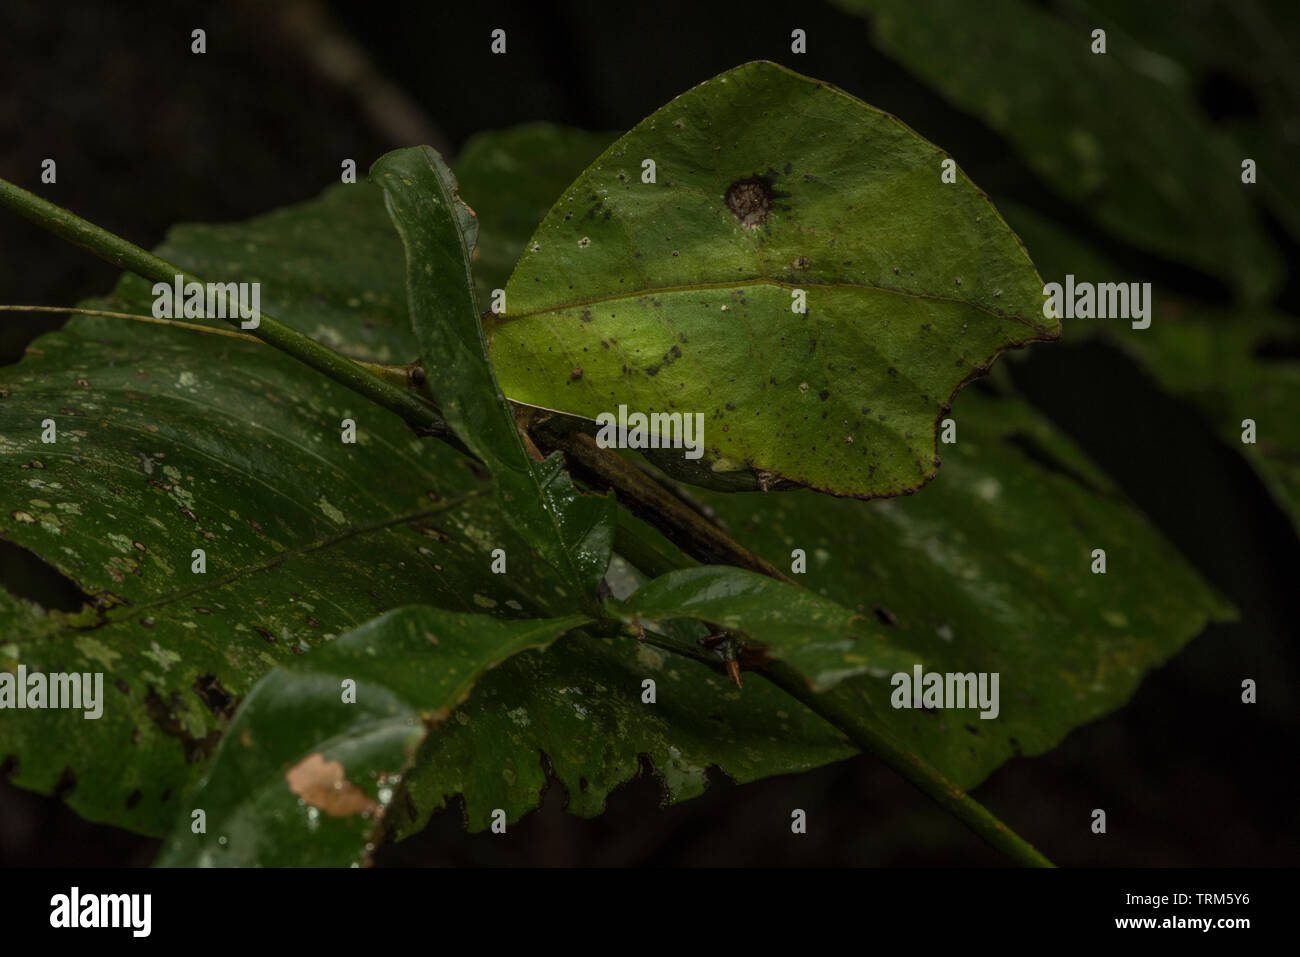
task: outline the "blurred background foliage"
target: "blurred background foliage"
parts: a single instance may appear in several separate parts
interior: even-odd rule
[[[1157,302],[1150,336],[1119,326],[1068,325],[1063,343],[1031,348],[1008,363],[1015,383],[1072,436],[1241,611],[1241,621],[1214,626],[1148,679],[1122,711],[1075,731],[1050,755],[1009,761],[975,795],[1063,865],[1295,864],[1300,828],[1290,764],[1300,730],[1296,514],[1300,467],[1297,399],[1300,232],[1300,7],[1286,0],[995,0],[838,0],[835,4],[518,2],[444,4],[141,0],[128,5],[10,0],[0,17],[0,173],[149,248],[177,221],[233,221],[317,195],[350,156],[362,171],[383,151],[424,141],[455,157],[475,133],[542,119],[594,131],[623,131],[688,87],[749,59],[770,59],[829,82],[893,114],[953,155],[1022,236],[1043,275],[1153,282]],[[808,773],[736,787],[717,773],[706,796],[660,811],[658,786],[643,777],[615,793],[605,816],[587,821],[564,814],[558,789],[505,837],[465,834],[456,810],[436,815],[424,833],[385,850],[380,864],[1000,864],[999,857],[876,761],[862,757]],[[0,864],[148,864],[157,842],[82,821],[58,802],[0,783]],[[0,302],[65,305],[112,288],[116,270],[13,216],[0,218]],[[0,542],[0,574],[7,587],[57,608],[72,600],[58,577],[26,553]],[[58,320],[10,315],[0,321],[0,363],[16,362],[27,343]],[[1236,437],[1246,416],[1275,424],[1246,455]],[[1093,28],[1107,28],[1110,62],[1097,62],[1087,50]],[[793,806],[809,811],[810,834],[795,838],[784,825]],[[1259,185],[1241,186],[1238,163],[1248,155],[1259,162]],[[1259,681],[1260,704],[1239,704],[1241,678]],[[1089,813],[1105,807],[1111,833],[1091,835]],[[489,33],[507,29],[508,55],[490,55]],[[58,160],[58,184],[39,184],[40,162]],[[208,54],[190,54],[190,31],[206,29]],[[807,31],[808,53],[790,53],[792,29]]]

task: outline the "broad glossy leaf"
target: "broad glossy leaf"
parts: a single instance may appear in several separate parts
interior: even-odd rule
[[[1233,612],[1088,459],[1023,401],[967,390],[954,408],[960,441],[946,449],[941,473],[922,494],[878,503],[835,499],[807,491],[773,495],[698,493],[741,540],[785,568],[796,546],[807,552],[806,586],[875,622],[929,671],[1000,671],[1000,715],[983,721],[976,711],[895,711],[888,676],[859,675],[821,693],[838,696],[963,787],[974,787],[1011,756],[1040,754],[1056,746],[1069,730],[1123,706],[1143,676],[1213,621]],[[568,810],[587,817],[601,813],[610,790],[639,773],[638,756],[644,754],[672,802],[701,794],[713,764],[740,782],[815,767],[856,753],[827,723],[757,676],[748,676],[741,691],[708,667],[625,641],[570,635],[541,654],[521,654],[483,678],[466,704],[427,741],[409,782],[411,806],[394,812],[407,835],[455,795],[463,795],[469,828],[483,830],[498,807],[513,820],[534,808],[551,777],[565,788]],[[1108,574],[1090,573],[1093,547],[1108,549]],[[656,681],[657,704],[641,703],[642,681]]]
[[[519,655],[484,677],[469,700],[427,742],[408,781],[411,803],[392,812],[404,835],[415,832],[454,795],[463,796],[467,826],[474,832],[488,827],[493,809],[502,808],[512,822],[536,807],[547,784],[555,780],[565,789],[568,812],[588,818],[602,814],[610,792],[649,766],[663,785],[666,800],[677,802],[698,796],[706,789],[709,767],[718,766],[737,782],[810,769],[857,753],[837,731],[782,691],[759,679],[745,681],[743,690],[705,666],[626,639],[599,639],[574,633],[543,652]],[[643,703],[646,679],[655,681],[656,703]]]
[[[187,803],[206,812],[206,832],[194,834],[189,813],[181,814],[158,862],[165,866],[346,866],[367,860],[387,809],[424,735],[446,719],[486,671],[525,649],[545,646],[559,635],[588,621],[581,616],[505,622],[482,615],[455,614],[424,605],[395,610],[266,675],[239,709],[205,777]]]
[[[642,586],[631,598],[617,606],[617,612],[629,622],[698,619],[725,631],[744,633],[750,654],[782,660],[804,675],[814,691],[823,691],[848,678],[870,672],[878,676],[911,667],[917,659],[873,616],[861,614],[812,591],[740,569],[721,565],[673,571]]]
[[[237,702],[263,672],[387,610],[418,598],[455,611],[545,615],[560,582],[501,517],[490,484],[443,444],[417,438],[395,417],[265,346],[118,320],[86,317],[35,341],[23,361],[0,372],[0,536],[36,553],[90,595],[98,609],[78,617],[38,615],[0,591],[0,668],[50,672],[103,672],[106,701],[98,721],[73,711],[5,711],[0,722],[0,763],[13,756],[12,781],[37,791],[60,791],[81,815],[157,835],[174,820],[177,797],[197,778]],[[262,307],[282,320],[364,358],[411,360],[419,352],[406,323],[401,246],[385,215],[381,193],[367,183],[331,189],[321,199],[233,226],[184,226],[173,229],[158,254],[205,278],[262,281]],[[126,276],[102,307],[148,315],[153,300],[148,283]],[[491,550],[500,546],[510,555],[509,576],[490,574]],[[341,443],[340,423],[347,416],[357,421],[357,444]],[[41,442],[41,421],[55,419],[57,442]],[[206,574],[192,574],[193,549],[206,551]]]
[[[917,488],[935,471],[936,423],[959,385],[985,369],[1004,348],[1056,335],[1055,324],[1041,317],[1041,284],[1022,248],[983,195],[961,174],[953,185],[940,182],[942,152],[896,120],[834,88],[761,61],[738,67],[684,93],[620,138],[566,190],[537,229],[507,287],[506,310],[489,321],[492,360],[505,393],[518,402],[588,418],[627,405],[632,411],[703,414],[705,448],[735,466],[842,495],[895,495]],[[641,181],[646,158],[656,163],[654,183]],[[806,293],[806,315],[793,310],[798,289]]]
[[[771,561],[788,567],[794,548],[805,550],[808,570],[801,584],[879,622],[928,672],[999,672],[1000,713],[996,719],[980,720],[977,711],[894,710],[889,680],[869,675],[847,679],[826,694],[844,696],[854,708],[962,786],[973,787],[1010,756],[1039,754],[1055,746],[1069,730],[1122,706],[1147,671],[1163,662],[1211,621],[1232,616],[1233,610],[1073,444],[1021,400],[967,389],[953,409],[957,443],[945,446],[943,469],[922,494],[894,501],[854,503],[797,492],[779,496],[701,494],[734,535]],[[1107,573],[1092,574],[1093,549],[1106,550]]]
[[[1174,71],[1163,69],[1161,58],[1143,52],[1141,39],[1111,32],[1106,55],[1091,53],[1093,23],[1086,16],[1071,20],[1026,0],[986,0],[975,5],[957,0],[835,0],[841,8],[869,16],[875,43],[955,104],[1004,136],[1038,175],[1089,219],[1139,247],[1214,275],[1249,299],[1265,299],[1281,280],[1281,263],[1261,230],[1240,177],[1241,155],[1206,120]]]
[[[1077,448],[1017,398],[990,398],[968,389],[955,404],[959,442],[945,447],[941,476],[920,494],[887,502],[853,502],[802,492],[773,496],[697,493],[740,539],[785,569],[796,546],[806,549],[809,587],[892,630],[929,670],[968,670],[981,665],[1005,667],[1001,721],[957,721],[944,713],[896,712],[889,708],[890,685],[882,678],[856,677],[825,693],[847,695],[865,715],[881,713],[899,739],[967,788],[975,786],[1010,756],[1048,751],[1071,729],[1123,705],[1143,672],[1231,610]],[[521,654],[485,677],[470,700],[425,745],[409,782],[412,804],[393,813],[411,834],[454,795],[461,795],[470,829],[486,829],[493,808],[505,808],[512,822],[535,807],[550,780],[564,786],[569,811],[588,817],[602,813],[609,791],[638,774],[642,754],[673,802],[701,794],[711,765],[741,782],[815,767],[856,753],[835,729],[760,678],[751,677],[739,691],[718,673],[645,646],[629,648],[625,641],[570,635],[542,654]],[[1117,541],[1124,574],[1091,575],[1091,548],[1102,543],[1115,563]],[[642,681],[657,681],[658,704],[641,704]],[[1023,678],[1034,668],[1042,669],[1026,692]]]
[[[456,180],[436,152],[426,146],[392,152],[375,163],[370,176],[385,190],[387,207],[406,248],[407,282],[413,329],[420,342],[431,389],[450,427],[492,471],[506,517],[559,573],[567,585],[570,607],[594,608],[596,588],[609,563],[614,505],[612,498],[579,495],[564,471],[559,455],[535,464],[525,451],[512,411],[494,376],[476,306],[469,264],[478,229],[473,215],[456,194]]]

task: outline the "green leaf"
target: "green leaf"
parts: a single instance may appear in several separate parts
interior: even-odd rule
[[[911,667],[918,657],[904,648],[876,621],[808,590],[734,567],[712,566],[672,571],[641,587],[631,598],[613,608],[630,623],[697,618],[725,631],[743,633],[748,655],[785,661],[806,677],[814,691],[823,691],[848,678],[870,672],[879,675]]]
[[[1008,347],[1055,336],[1056,324],[1042,318],[1042,285],[1017,241],[984,196],[961,174],[953,185],[940,182],[942,152],[897,121],[842,92],[767,62],[740,66],[681,95],[616,142],[565,191],[535,233],[508,285],[505,313],[489,318],[492,360],[503,388],[513,401],[593,419],[624,404],[632,411],[704,415],[704,446],[730,466],[757,469],[766,484],[786,480],[847,496],[896,495],[916,488],[934,474],[936,424],[955,391]],[[656,162],[656,182],[642,182],[643,159]],[[807,314],[793,312],[795,290],[806,292]]]
[[[512,822],[539,805],[544,789],[553,782],[565,789],[568,812],[587,818],[603,813],[609,792],[649,768],[662,783],[666,800],[676,802],[699,796],[707,788],[709,768],[717,766],[738,783],[811,769],[856,753],[837,731],[784,692],[759,680],[746,681],[743,691],[705,666],[629,640],[592,638],[577,632],[557,642],[544,652],[520,654],[486,676],[463,707],[426,741],[407,783],[411,803],[394,809],[393,818],[403,836],[419,831],[434,810],[446,807],[452,796],[463,795],[466,823],[473,832],[488,827],[493,809],[503,808]],[[656,703],[643,702],[646,679],[655,681]]]
[[[1070,730],[1123,706],[1142,678],[1213,621],[1232,617],[1233,610],[1073,444],[1021,400],[967,389],[954,409],[959,441],[945,448],[944,468],[921,495],[865,503],[798,491],[780,495],[699,493],[739,540],[786,568],[795,547],[806,550],[808,572],[800,580],[814,593],[875,621],[894,647],[909,649],[928,672],[1000,672],[999,719],[979,720],[977,711],[894,710],[888,676],[857,675],[828,690],[962,787],[973,788],[1011,756],[1042,754],[1057,745]],[[639,755],[660,779],[668,802],[702,794],[712,765],[739,782],[816,767],[856,753],[838,732],[800,704],[755,675],[738,690],[713,669],[634,642],[570,635],[543,652],[520,655],[485,677],[469,700],[427,741],[408,783],[412,807],[394,812],[404,835],[415,831],[454,795],[463,795],[467,824],[476,831],[487,827],[493,808],[504,808],[512,821],[536,807],[549,780],[564,786],[570,811],[587,817],[601,814],[610,791],[640,772]],[[1107,548],[1108,574],[1091,574],[1092,548]],[[655,705],[640,700],[646,678],[657,682]]]
[[[1291,173],[1300,145],[1300,125],[1292,120],[1300,106],[1300,88],[1294,80],[1294,64],[1300,52],[1300,7],[1288,0],[1267,0],[1245,4],[1224,0],[1185,6],[1173,17],[1157,5],[1136,4],[1125,0],[1072,0],[1081,14],[1111,31],[1121,28],[1142,41],[1129,56],[1135,68],[1155,69],[1166,82],[1184,89],[1191,95],[1229,77],[1245,85],[1232,87],[1230,114],[1218,120],[1241,146],[1237,162],[1249,157],[1257,162],[1257,182],[1247,190],[1258,190],[1262,201],[1296,240],[1300,238],[1300,181]]]
[[[1206,120],[1166,60],[1145,52],[1138,39],[1111,32],[1105,55],[1091,53],[1093,21],[1084,16],[1071,21],[1026,0],[988,0],[977,5],[954,0],[834,0],[844,10],[870,16],[876,45],[936,89],[940,94],[1005,137],[1034,172],[1089,219],[1134,245],[1215,276],[1249,299],[1264,299],[1279,286],[1282,265],[1261,229],[1240,176],[1240,154]]]
[[[0,669],[51,672],[104,672],[104,712],[96,721],[70,710],[6,711],[0,723],[0,761],[14,757],[13,783],[47,793],[59,791],[81,816],[157,835],[171,824],[179,795],[196,780],[236,705],[264,671],[415,597],[451,610],[527,616],[546,614],[560,581],[501,517],[490,482],[477,476],[464,457],[440,443],[418,439],[395,417],[264,345],[120,320],[77,317],[32,344],[24,361],[0,371],[0,536],[37,554],[88,594],[95,608],[80,616],[42,615],[0,590]],[[333,188],[315,201],[231,226],[177,226],[157,252],[182,268],[232,281],[262,281],[262,308],[303,331],[371,360],[411,360],[418,352],[405,315],[401,245],[386,216],[380,191],[365,183]],[[148,315],[153,301],[149,283],[128,275],[110,298],[87,305]],[[492,548],[511,555],[510,575],[490,574]],[[340,422],[348,416],[357,422],[357,444],[341,443]],[[43,419],[55,419],[57,442],[41,442]],[[192,574],[193,551],[206,551],[206,574]]]
[[[476,213],[480,228],[472,266],[478,303],[490,303],[494,289],[503,289],[529,237],[561,191],[616,138],[616,134],[593,133],[547,123],[530,123],[505,130],[480,132],[468,140],[456,159],[455,168],[461,195]]]
[[[564,471],[559,455],[535,465],[526,453],[512,410],[502,393],[487,357],[487,347],[475,302],[469,264],[478,228],[472,213],[456,195],[455,178],[434,150],[422,147],[392,152],[374,163],[370,176],[385,190],[387,208],[406,248],[407,284],[413,327],[421,346],[430,387],[449,425],[493,473],[505,516],[561,575],[571,591],[565,596],[572,606],[593,610],[597,587],[610,561],[614,499],[579,495]]]
[[[1119,708],[1132,694],[1144,674],[1170,657],[1209,623],[1235,613],[1093,463],[1043,417],[1014,396],[967,390],[953,409],[957,442],[945,446],[943,469],[922,494],[894,501],[856,503],[798,492],[779,496],[700,494],[736,538],[774,563],[789,563],[794,548],[807,555],[806,587],[882,624],[896,646],[910,649],[927,672],[1000,673],[1000,712],[996,720],[980,720],[976,711],[895,710],[888,679],[869,675],[848,679],[829,691],[965,789],[975,786],[1010,756],[1040,754],[1057,745],[1069,730]],[[1107,551],[1107,573],[1092,574],[1094,548]]]
[[[239,710],[204,779],[187,803],[206,812],[206,831],[194,834],[190,813],[182,813],[157,863],[167,866],[344,866],[366,862],[393,796],[426,732],[444,721],[486,671],[525,649],[545,646],[557,636],[588,621],[584,616],[507,622],[420,606],[399,609],[373,620],[286,667],[278,667],[262,679]]]
[[[739,539],[785,569],[796,546],[806,550],[809,589],[879,623],[932,671],[1004,668],[1000,720],[952,721],[942,714],[893,711],[888,682],[866,674],[823,693],[843,696],[863,716],[879,714],[895,735],[961,785],[972,788],[1009,757],[1050,751],[1069,730],[1122,706],[1144,672],[1173,653],[1211,621],[1230,617],[1233,611],[1073,444],[1021,400],[967,389],[954,407],[959,442],[944,449],[944,469],[922,494],[890,501],[854,502],[802,491],[772,496],[696,493]],[[394,812],[404,835],[418,831],[432,813],[460,794],[470,829],[486,829],[493,809],[504,808],[512,822],[536,806],[549,782],[564,787],[570,813],[600,815],[612,790],[646,767],[660,779],[668,802],[702,794],[712,765],[739,782],[813,768],[857,753],[839,733],[794,699],[755,677],[738,690],[717,672],[645,645],[571,634],[542,653],[521,654],[487,676],[452,720],[428,738],[407,785],[413,802]],[[689,560],[634,519],[620,515],[643,543],[637,552],[659,565]],[[1107,576],[1090,574],[1091,549],[1105,546],[1112,564]],[[657,681],[657,704],[641,703],[642,681]]]

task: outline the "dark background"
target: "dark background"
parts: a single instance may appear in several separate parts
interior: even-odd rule
[[[0,18],[0,174],[148,248],[176,221],[233,221],[313,196],[337,177],[341,157],[354,157],[361,172],[384,151],[426,140],[452,156],[473,132],[539,119],[604,130],[624,130],[693,84],[749,59],[768,58],[824,79],[891,113],[955,155],[972,179],[997,199],[1015,198],[1077,229],[1078,220],[1023,167],[996,134],[952,109],[871,47],[865,24],[821,3],[501,2],[446,3],[190,2],[183,0],[6,0]],[[1195,409],[1161,394],[1130,361],[1105,347],[1049,345],[1014,364],[1016,381],[1104,467],[1204,574],[1242,610],[1241,622],[1211,628],[1145,681],[1127,708],[1076,731],[1047,756],[1009,761],[974,795],[1062,865],[1294,865],[1300,858],[1296,762],[1300,732],[1297,574],[1300,550],[1289,523],[1236,453],[1216,439]],[[1001,858],[874,759],[863,757],[812,772],[736,787],[719,773],[703,798],[660,810],[657,784],[643,777],[614,793],[606,816],[591,822],[568,816],[556,789],[506,836],[466,835],[456,810],[437,816],[423,835],[381,852],[380,864],[1001,864]],[[148,864],[157,842],[83,821],[54,800],[0,782],[0,865]],[[68,305],[113,286],[116,270],[11,215],[0,215],[0,303]],[[1227,299],[1214,281],[1084,232],[1155,283],[1212,300]],[[47,569],[25,552],[0,542],[0,578],[14,591],[56,606],[67,599]],[[1199,97],[1210,115],[1225,121],[1254,109],[1242,79],[1223,72],[1205,81]],[[0,364],[17,361],[29,340],[62,320],[0,315]],[[808,810],[810,833],[793,837],[787,826],[791,806]],[[1260,704],[1245,708],[1237,697],[1243,676],[1259,682]],[[1295,315],[1300,299],[1294,269],[1280,306]],[[508,55],[489,54],[490,30],[507,29]],[[790,30],[807,30],[809,53],[789,54]],[[39,184],[40,162],[58,160],[58,184]],[[189,53],[191,29],[207,30],[207,55]],[[1090,812],[1107,809],[1109,834],[1090,833]],[[1272,228],[1293,268],[1300,253]]]

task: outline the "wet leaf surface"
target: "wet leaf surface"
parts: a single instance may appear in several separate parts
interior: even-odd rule
[[[376,162],[370,175],[385,191],[387,207],[406,248],[408,294],[413,328],[420,343],[430,388],[449,426],[492,471],[504,516],[559,574],[569,590],[563,596],[571,608],[593,609],[597,587],[608,566],[612,542],[613,498],[578,494],[556,455],[543,462],[533,462],[526,453],[511,406],[502,394],[490,365],[470,274],[470,260],[477,236],[477,220],[458,196],[455,179],[438,154],[426,146],[392,152]]]
[[[383,817],[424,734],[445,720],[482,674],[510,656],[546,643],[588,620],[580,616],[509,622],[415,606],[393,611],[342,636],[301,659],[266,675],[241,706],[204,779],[187,801],[193,808],[205,810],[206,830],[196,834],[191,815],[183,810],[158,862],[161,866],[346,866],[367,861]]]
[[[447,609],[515,617],[544,613],[559,581],[500,516],[491,485],[442,443],[418,439],[395,417],[263,345],[118,320],[74,316],[63,330],[36,339],[23,362],[0,371],[0,536],[40,555],[100,606],[80,619],[54,618],[3,596],[0,667],[45,672],[104,672],[104,714],[86,721],[79,710],[6,711],[0,725],[0,759],[14,756],[13,782],[43,792],[58,790],[84,816],[157,835],[171,823],[178,797],[211,755],[234,707],[262,673],[391,608],[420,598]],[[385,217],[381,192],[366,183],[330,189],[321,199],[236,225],[176,227],[158,252],[198,276],[263,281],[262,307],[295,326],[363,358],[412,360],[419,350],[406,324],[401,244]],[[128,276],[100,307],[149,315],[153,299],[148,283]],[[509,576],[490,574],[491,550],[500,546],[511,556]],[[357,421],[357,444],[342,444],[340,422],[347,416]],[[57,442],[42,443],[42,419],[55,419]],[[194,548],[206,551],[206,573],[192,573]]]

